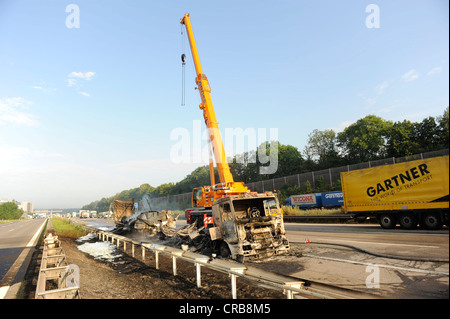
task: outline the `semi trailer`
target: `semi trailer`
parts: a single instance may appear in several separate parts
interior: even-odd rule
[[[449,155],[438,157],[351,171],[341,173],[341,182],[343,194],[345,212],[353,215],[355,219],[361,218],[376,217],[381,227],[388,229],[395,228],[397,224],[406,229],[415,229],[419,224],[422,228],[431,229],[441,229],[444,224],[448,225],[449,205]]]

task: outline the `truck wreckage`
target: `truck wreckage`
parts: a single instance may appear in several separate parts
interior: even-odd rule
[[[251,193],[244,193],[237,195],[233,195],[219,199],[212,205],[213,224],[211,228],[208,228],[211,240],[215,243],[223,257],[229,257],[241,261],[249,257],[263,258],[286,253],[290,251],[289,243],[286,237],[285,233],[282,210],[279,206],[277,197],[271,191],[263,194]]]
[[[150,235],[154,235],[162,231],[163,228],[172,229],[176,227],[176,222],[177,218],[174,218],[170,210],[164,210],[160,211],[152,210],[150,205],[148,196],[144,195],[142,202],[143,210],[135,211],[135,203],[134,199],[130,199],[114,200],[110,206],[110,211],[112,211],[114,216],[115,226],[113,232],[118,233],[127,233],[135,230],[148,232]]]
[[[290,249],[285,233],[282,211],[279,205],[277,197],[271,192],[260,194],[250,192],[225,197],[215,201],[212,207],[213,224],[203,224],[203,219],[198,219],[180,228],[176,229],[176,223],[178,216],[174,217],[171,212],[167,210],[157,211],[151,210],[150,205],[145,205],[143,210],[135,212],[134,199],[120,200],[115,200],[111,205],[113,209],[116,227],[112,232],[123,233],[134,231],[143,231],[152,236],[158,235],[160,240],[166,240],[167,244],[178,247],[182,245],[187,245],[191,251],[198,251],[207,255],[217,254],[224,258],[231,258],[242,262],[248,258],[263,258],[288,253]],[[144,194],[143,203],[148,201]]]

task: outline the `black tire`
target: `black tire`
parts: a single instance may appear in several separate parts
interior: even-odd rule
[[[443,223],[439,214],[437,213],[423,213],[422,216],[421,226],[426,229],[431,230],[438,230],[442,229]]]
[[[402,229],[414,229],[416,228],[418,223],[418,219],[416,215],[412,213],[402,213],[399,218],[399,223]]]
[[[231,254],[231,252],[229,248],[227,243],[226,242],[222,242],[219,247],[220,255],[224,258],[230,258]]]
[[[387,229],[392,229],[396,227],[397,222],[396,218],[394,214],[382,214],[379,218],[379,223],[382,228]]]

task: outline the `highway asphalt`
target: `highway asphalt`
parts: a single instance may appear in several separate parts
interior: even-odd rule
[[[44,225],[46,219],[29,219],[31,220],[15,221],[4,224],[0,224],[0,299],[4,298],[10,286],[20,282],[28,265],[26,263],[31,253],[39,238],[40,231]]]
[[[421,229],[411,230],[406,230],[398,228],[389,230],[384,229],[376,224],[319,224],[297,223],[285,223],[285,228],[290,242],[305,242],[307,239],[314,243],[329,243],[335,245],[347,245],[382,255],[390,255],[408,257],[416,257],[434,259],[449,259],[449,230],[446,226],[443,230],[425,230]]]

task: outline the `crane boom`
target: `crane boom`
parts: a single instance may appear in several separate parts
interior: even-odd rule
[[[216,162],[220,180],[221,183],[233,183],[234,181],[233,177],[230,171],[229,165],[226,158],[224,147],[211,97],[211,89],[207,77],[203,73],[193,33],[189,14],[185,14],[181,20],[181,24],[184,24],[186,28],[196,72],[196,80],[202,103],[198,106],[203,110],[203,114],[207,128],[213,151],[214,157]]]

